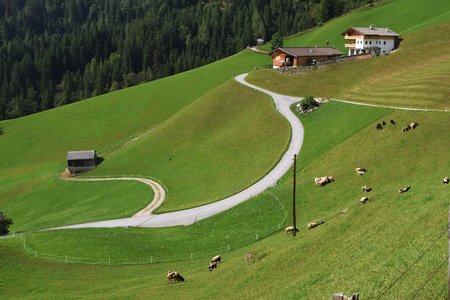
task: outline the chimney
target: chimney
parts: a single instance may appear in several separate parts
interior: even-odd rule
[[[390,29],[388,28],[386,28],[386,32],[390,32]]]
[[[310,53],[312,53],[312,49],[309,49]]]
[[[374,25],[372,24],[368,27],[372,30],[374,29]]]

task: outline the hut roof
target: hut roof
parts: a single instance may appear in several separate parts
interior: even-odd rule
[[[67,155],[67,160],[78,160],[91,159],[95,159],[96,155],[96,151],[94,150],[88,150],[84,151],[69,151]]]

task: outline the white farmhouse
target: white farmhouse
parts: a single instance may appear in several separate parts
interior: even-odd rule
[[[385,55],[397,48],[400,41],[400,35],[387,28],[376,28],[371,25],[370,27],[352,27],[348,29],[342,34],[346,41],[345,47],[349,49],[348,54],[349,56],[354,55],[369,53],[373,55]]]

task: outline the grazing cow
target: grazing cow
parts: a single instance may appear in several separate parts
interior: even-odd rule
[[[314,178],[314,180],[315,184],[319,186],[323,186],[334,181],[334,178],[331,176],[327,176],[323,177],[318,177]]]
[[[379,122],[376,126],[377,131],[378,130],[382,130],[383,128],[381,124]]]
[[[209,271],[213,271],[213,269],[217,269],[218,262],[210,262],[209,267],[208,266]]]
[[[360,203],[362,204],[366,204],[365,203],[369,202],[369,198],[367,197],[363,197],[360,199]]]
[[[291,233],[294,231],[294,227],[293,226],[289,226],[285,228],[285,230],[286,234]],[[295,230],[296,232],[300,232],[299,231],[296,227]]]
[[[409,131],[410,127],[409,129],[409,124],[408,126],[404,126],[402,127],[402,131],[405,132]]]
[[[220,263],[221,261],[221,256],[219,255],[214,256],[211,260],[211,263],[216,262],[216,263]]]
[[[344,295],[346,294],[341,293],[339,294],[334,294],[332,300],[359,300],[359,294],[357,293],[352,294],[352,297]]]
[[[411,186],[406,186],[408,187],[401,188],[399,191],[399,193],[404,193],[410,190]]]
[[[361,191],[364,192],[369,192],[373,189],[372,188],[366,185],[365,185],[361,187]]]
[[[363,168],[355,168],[355,172],[360,175],[364,175],[365,172],[367,172],[367,169]]]
[[[414,129],[418,126],[420,125],[416,122],[413,122],[409,125],[411,129]]]
[[[247,262],[251,262],[255,256],[256,254],[253,252],[246,252],[245,255],[245,259]]]
[[[390,123],[391,125],[395,125],[396,124],[394,120],[392,119],[391,118]]]
[[[179,281],[184,282],[184,279],[178,272],[174,271],[168,271],[167,274],[167,278],[169,283],[172,283],[172,281],[179,282]]]
[[[314,228],[324,223],[324,221],[320,221],[322,222],[319,222],[315,223],[317,222],[312,222],[307,224],[307,229],[309,230]]]
[[[443,183],[445,184],[449,184],[449,182],[450,180],[448,176],[447,176],[443,178]]]
[[[383,119],[382,124],[384,127],[386,124],[386,123]]]

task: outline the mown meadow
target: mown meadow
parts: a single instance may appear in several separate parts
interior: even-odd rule
[[[195,299],[214,298],[273,299],[329,299],[334,292],[359,292],[363,299],[444,299],[447,292],[447,242],[448,186],[441,183],[450,168],[450,138],[446,129],[450,123],[450,114],[443,112],[417,112],[359,106],[331,101],[310,114],[300,117],[305,129],[305,138],[297,169],[297,220],[300,231],[295,239],[284,233],[283,227],[291,223],[292,172],[285,175],[277,186],[237,207],[191,226],[154,229],[129,228],[72,230],[36,232],[0,240],[0,288],[5,298],[184,298]],[[201,204],[196,200],[213,201],[261,176],[281,155],[289,137],[288,124],[275,113],[269,98],[237,85],[230,77],[268,63],[268,58],[248,51],[198,70],[127,90],[100,97],[25,118],[0,123],[0,155],[8,158],[0,162],[0,208],[10,208],[15,224],[11,229],[24,231],[93,218],[103,219],[108,214],[125,215],[135,206],[144,205],[151,194],[138,184],[116,186],[59,182],[57,175],[64,167],[65,143],[73,147],[96,146],[106,158],[96,171],[86,176],[139,175],[168,179],[169,202],[160,211]],[[438,1],[432,6],[422,2],[397,0],[358,11],[342,18],[367,21],[378,18],[406,36],[401,49],[387,57],[339,65],[303,76],[282,76],[269,71],[257,71],[249,74],[253,83],[284,93],[342,98],[378,104],[442,108],[448,102],[446,80],[448,74],[445,51],[429,59],[419,50],[426,42],[441,46],[449,41],[441,35],[446,29],[447,2]],[[178,271],[187,279],[184,283],[168,285],[165,276],[168,269]],[[94,120],[98,103],[106,110],[104,126],[82,120]],[[218,270],[207,272],[209,257],[217,254],[224,256]],[[332,175],[336,180],[325,187],[314,186],[313,177]],[[229,164],[208,163],[211,150]],[[420,126],[404,134],[401,126],[417,121]],[[33,250],[62,258],[35,259]],[[210,186],[198,186],[189,176],[193,172]],[[322,225],[309,231],[305,228],[310,221],[325,221]],[[44,207],[63,199],[68,202],[58,204],[61,212]],[[338,18],[317,30],[324,32],[342,20]],[[345,95],[343,89],[350,77],[356,84]],[[247,178],[225,176],[237,170],[245,174],[248,168]],[[256,166],[247,162],[256,148],[258,152]],[[365,167],[369,171],[362,177],[354,172],[355,167]],[[72,109],[79,120],[64,124]],[[142,108],[120,101],[127,95]],[[116,199],[109,211],[103,210],[111,196]],[[369,193],[361,193],[361,186],[367,184],[374,189]],[[83,199],[63,195],[67,192],[83,194]],[[397,190],[409,185],[412,190],[401,195]],[[364,82],[371,92],[362,94],[359,90]],[[375,130],[375,124],[387,121],[383,130]],[[360,205],[361,196],[369,196],[369,203]],[[174,164],[179,172],[170,184]],[[395,92],[377,96],[381,88]],[[411,58],[417,56],[425,61],[415,64]],[[24,238],[32,253],[23,250]],[[327,34],[316,35],[317,41],[325,39]],[[133,109],[143,113],[134,119]],[[245,259],[245,252],[251,253],[252,259]],[[166,104],[168,94],[174,101]]]

